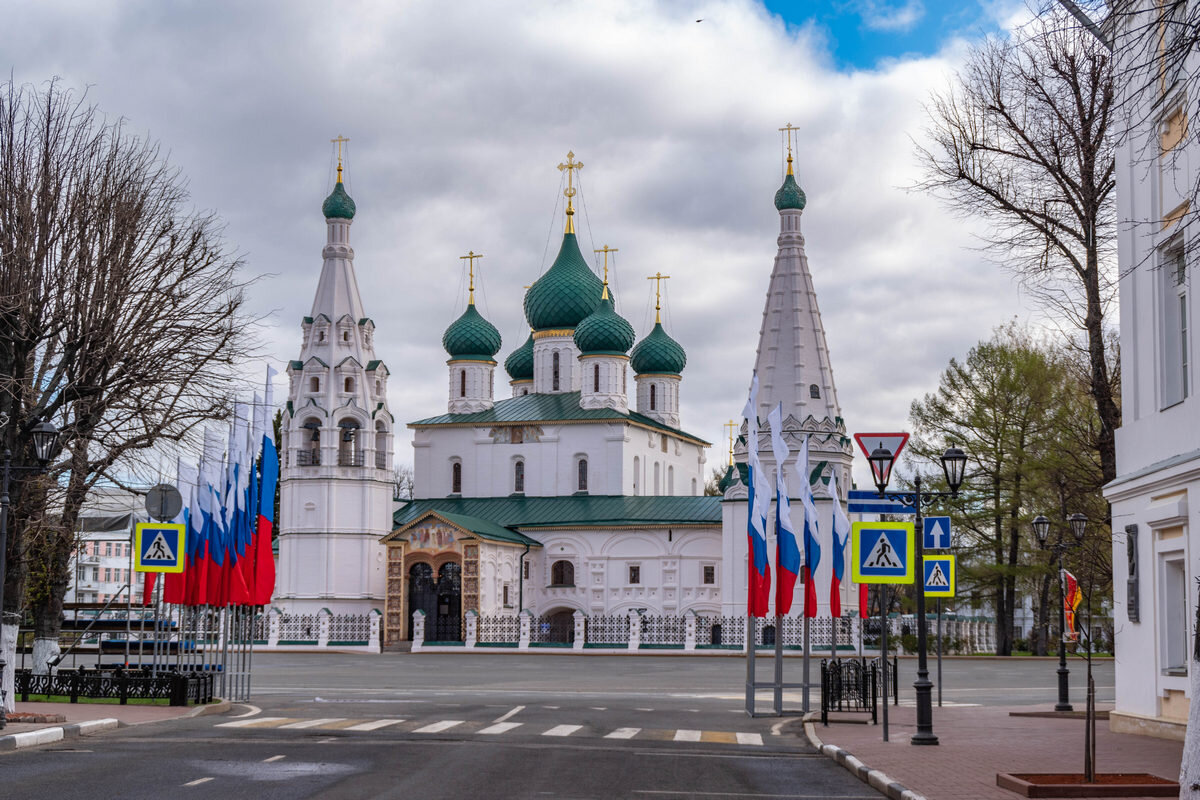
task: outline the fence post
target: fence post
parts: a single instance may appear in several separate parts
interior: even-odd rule
[[[528,650],[530,646],[531,634],[531,629],[533,614],[527,609],[523,609],[519,615],[520,623],[518,650]]]
[[[697,626],[696,622],[697,616],[694,609],[689,609],[685,614],[685,634],[684,651],[694,651],[696,648],[696,630]]]
[[[318,613],[318,637],[317,646],[321,648],[327,648],[329,645],[332,615],[332,612],[327,608],[321,608]]]
[[[465,648],[475,648],[478,636],[478,613],[473,609],[469,609],[465,614],[465,631],[464,644]]]
[[[422,650],[425,638],[425,613],[422,609],[413,610],[413,634],[411,652],[419,652]]]
[[[382,614],[378,609],[372,609],[369,613],[369,632],[367,648],[368,652],[376,654],[381,653]]]
[[[641,640],[641,614],[636,610],[629,610],[630,632],[628,649],[636,651],[640,648]]]
[[[576,610],[573,614],[574,630],[574,634],[572,646],[574,650],[583,650],[586,639],[586,616],[582,611]]]
[[[282,612],[276,607],[271,607],[268,612],[267,618],[268,628],[268,637],[267,647],[272,648],[277,647],[280,639]]]
[[[126,671],[122,668],[118,668],[116,672],[119,690],[119,705],[126,705],[128,698],[128,677]]]
[[[79,696],[79,683],[81,679],[81,673],[78,668],[72,672],[70,683],[70,703],[77,703]]]

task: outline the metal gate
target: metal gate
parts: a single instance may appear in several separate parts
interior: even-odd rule
[[[439,568],[436,590],[436,612],[433,618],[432,631],[426,630],[426,641],[462,641],[461,592],[461,565],[449,561]]]
[[[412,618],[415,611],[420,610],[424,612],[427,626],[436,616],[438,602],[437,585],[433,577],[432,567],[429,563],[419,562],[412,565],[409,572],[408,603],[408,639],[413,639],[413,627]],[[429,634],[427,630],[427,639]]]

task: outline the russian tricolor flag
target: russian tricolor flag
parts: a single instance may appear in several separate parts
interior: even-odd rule
[[[831,476],[828,488],[828,492],[833,501],[833,555],[830,594],[830,608],[832,617],[841,617],[840,585],[845,571],[845,553],[852,526],[841,504],[835,470]]]
[[[758,377],[754,375],[749,398],[743,412],[748,424],[747,441],[747,459],[749,471],[748,526],[749,567],[748,572],[748,612],[750,616],[765,618],[769,613],[771,579],[766,537],[766,520],[770,502],[770,487],[763,474],[758,452],[759,437],[757,411]]]
[[[777,464],[776,495],[776,525],[777,547],[776,559],[777,569],[776,616],[783,616],[790,612],[794,594],[794,588],[801,569],[801,555],[791,519],[790,500],[785,468],[789,450],[782,436],[782,407],[779,403],[768,415],[768,422],[770,426],[772,450]]]
[[[817,617],[817,594],[813,579],[820,561],[819,531],[817,514],[811,489],[809,459],[809,437],[805,436],[797,461],[801,487],[800,497],[804,508],[804,555],[803,578],[805,586],[804,616],[809,617]]]

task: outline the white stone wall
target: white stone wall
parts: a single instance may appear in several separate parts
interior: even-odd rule
[[[534,334],[534,385],[533,392],[541,394],[553,394],[580,391],[580,369],[578,363],[579,352],[574,342],[573,329],[560,332],[538,332]],[[558,388],[554,389],[553,374],[554,354],[558,354],[559,372]]]
[[[580,356],[581,382],[581,407],[589,409],[602,408],[612,408],[624,413],[628,411],[627,388],[628,358],[621,356]],[[597,368],[599,372],[599,383],[597,387],[596,374]]]
[[[487,362],[451,360],[447,362],[449,367],[448,410],[450,414],[467,414],[486,410],[493,407],[495,362]]]
[[[675,376],[653,374],[636,376],[635,380],[637,392],[637,412],[675,428],[679,428],[679,396],[681,379]],[[652,409],[650,398],[652,385],[655,396]]]

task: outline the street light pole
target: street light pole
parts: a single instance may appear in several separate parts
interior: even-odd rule
[[[1039,515],[1031,522],[1040,548],[1052,550],[1056,556],[1058,569],[1057,580],[1059,591],[1058,611],[1059,617],[1059,665],[1057,670],[1058,682],[1058,700],[1054,710],[1058,712],[1071,712],[1073,708],[1069,701],[1069,670],[1067,666],[1065,643],[1065,591],[1063,579],[1063,555],[1073,544],[1063,539],[1049,545],[1048,540],[1051,521],[1043,515]],[[1079,514],[1072,514],[1068,520],[1078,544],[1082,542],[1087,518]]]

